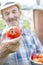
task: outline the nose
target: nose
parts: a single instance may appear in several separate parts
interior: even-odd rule
[[[10,13],[9,16],[11,18],[15,17],[14,16],[14,14]]]

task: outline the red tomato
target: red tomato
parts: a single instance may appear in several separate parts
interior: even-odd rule
[[[31,58],[32,58],[32,60],[39,63],[43,63],[43,55],[41,54],[33,54]]]
[[[11,27],[7,32],[6,34],[8,38],[9,37],[11,39],[18,37],[21,35],[20,29],[17,27]]]
[[[43,58],[39,58],[39,62],[43,63]]]
[[[33,54],[31,58],[32,58],[32,60],[39,57],[38,56],[37,54]]]
[[[38,58],[42,58],[42,55],[40,54],[38,54]]]

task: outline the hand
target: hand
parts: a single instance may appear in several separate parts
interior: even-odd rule
[[[15,42],[9,42],[0,44],[3,46],[3,50],[7,50],[7,53],[9,50],[9,53],[15,52],[18,48],[20,44],[20,40],[19,40]],[[4,39],[5,41],[6,39],[5,33],[2,37],[2,43]]]
[[[5,44],[7,46],[5,46],[10,52],[11,53],[17,51],[19,46],[20,46],[20,41],[19,41],[15,43],[14,42],[10,42]]]

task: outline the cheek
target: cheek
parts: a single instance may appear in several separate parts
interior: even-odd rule
[[[8,17],[4,16],[3,18],[6,22],[8,19]]]
[[[17,12],[16,15],[16,17],[20,17],[20,13]]]

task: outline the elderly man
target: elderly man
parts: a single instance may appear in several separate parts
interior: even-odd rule
[[[21,41],[15,42],[17,43],[13,43],[9,42],[11,43],[8,43],[4,44],[6,43],[2,44],[2,40],[1,39],[0,50],[0,65],[2,64],[3,65],[29,65],[29,59],[31,55],[31,54],[36,53],[38,52],[43,53],[43,49],[41,44],[36,35],[32,33],[30,32],[32,31],[22,30],[22,32]],[[20,8],[20,6],[16,3],[12,2],[8,2],[6,3],[2,6],[0,10],[2,15],[3,20],[4,19],[8,26],[5,28],[12,26],[19,26],[19,21],[21,13]],[[2,31],[2,33],[3,33],[3,32]],[[2,38],[2,37],[1,36],[1,38]],[[9,50],[9,48],[10,48],[10,49]],[[11,50],[11,48],[12,48],[12,49]],[[16,48],[16,49],[15,50],[15,48]]]

